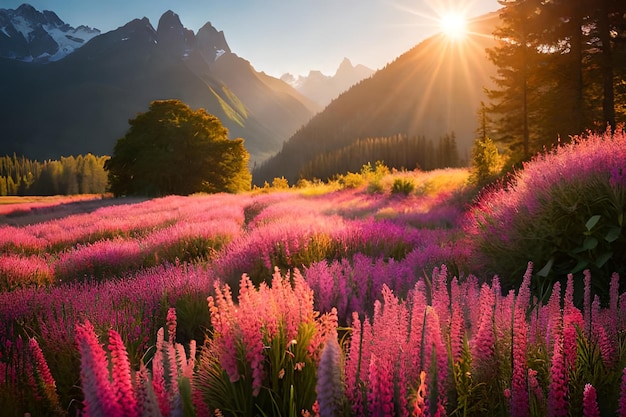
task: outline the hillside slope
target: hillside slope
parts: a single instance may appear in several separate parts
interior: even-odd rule
[[[318,155],[345,147],[360,138],[393,136],[397,134],[420,135],[434,141],[448,133],[454,132],[462,157],[468,153],[475,135],[477,114],[481,101],[485,100],[484,87],[491,86],[495,68],[487,59],[485,49],[493,46],[495,42],[491,34],[498,20],[497,12],[476,19],[471,23],[469,32],[463,41],[454,41],[442,35],[430,37],[385,67],[342,94],[287,141],[280,152],[253,172],[254,183],[259,184],[284,175],[291,183],[299,178],[302,167]]]
[[[10,59],[0,59],[0,95],[11,99],[0,101],[0,154],[17,154],[40,160],[90,152],[98,155],[111,154],[115,142],[128,130],[128,120],[145,111],[152,100],[177,98],[195,108],[202,107],[219,117],[230,132],[230,138],[242,137],[254,163],[275,153],[289,136],[309,120],[319,107],[282,81],[258,72],[246,61],[230,51],[223,34],[208,23],[195,34],[184,28],[176,14],[168,10],[161,18],[156,30],[146,18],[134,20],[119,28],[96,37],[64,59],[46,64],[26,63]]]

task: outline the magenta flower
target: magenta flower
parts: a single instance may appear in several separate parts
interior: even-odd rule
[[[111,354],[112,370],[112,384],[115,397],[117,402],[121,407],[123,413],[120,417],[124,416],[133,417],[138,416],[137,409],[137,403],[133,389],[130,364],[125,346],[119,334],[114,329],[109,329],[109,350]]]
[[[583,397],[583,417],[600,417],[600,413],[597,402],[597,394],[595,388],[590,384],[586,384],[584,388]]]
[[[372,354],[369,365],[369,379],[368,402],[368,406],[370,414],[382,417],[393,417],[394,413],[393,390],[394,390],[393,375],[393,364],[388,360],[382,359]]]
[[[567,401],[568,389],[568,374],[564,356],[562,352],[562,343],[561,339],[557,339],[554,344],[554,351],[552,360],[549,389],[548,394],[548,417],[567,417],[569,414],[569,406]]]
[[[170,411],[170,400],[168,397],[166,382],[166,371],[164,367],[164,329],[160,328],[157,333],[156,349],[152,361],[152,385],[160,410],[163,415],[168,415]]]
[[[513,417],[524,417],[529,416],[529,403],[527,383],[526,351],[527,341],[527,328],[524,316],[524,311],[519,312],[520,308],[516,306],[516,311],[513,332],[513,344],[512,348],[513,352],[512,388],[511,391],[511,409]]]
[[[610,288],[609,295],[610,293],[609,312],[609,331],[612,338],[617,336],[617,331],[619,323],[619,291],[620,279],[619,274],[613,272],[610,283]]]
[[[436,370],[437,380],[432,379],[433,372],[430,373],[431,378],[427,385],[433,386],[437,383],[437,388],[438,394],[437,398],[429,398],[429,406],[431,410],[435,409],[444,408],[447,403],[446,388],[446,380],[448,376],[448,358],[446,349],[441,336],[439,320],[437,313],[433,307],[427,305],[426,310],[426,326],[424,330],[424,337],[425,343],[423,347],[424,363],[424,369],[431,370],[431,365],[436,364]],[[431,395],[435,392],[431,389]]]
[[[31,356],[33,357],[36,373],[43,389],[43,394],[52,408],[57,410],[60,409],[59,399],[56,390],[56,383],[51,373],[42,351],[36,339],[30,337],[29,342],[29,348]]]
[[[176,338],[176,324],[177,326],[176,309],[174,308],[169,308],[167,314],[166,320],[168,329],[168,342],[174,345]]]
[[[351,405],[351,408],[355,415],[360,415],[363,411],[363,406],[359,388],[361,377],[361,372],[362,364],[361,357],[363,352],[362,347],[362,339],[361,322],[359,318],[358,313],[354,312],[352,320],[352,331],[348,353],[345,366],[345,375],[346,395],[347,399]]]
[[[513,417],[526,417],[530,415],[527,381],[527,367],[526,362],[527,338],[526,308],[529,302],[530,294],[529,288],[532,269],[532,263],[529,262],[527,270],[520,288],[514,309],[513,338],[512,355],[513,361],[512,378],[511,401],[511,409]]]
[[[495,350],[495,338],[493,318],[493,313],[494,295],[487,284],[483,284],[480,294],[480,305],[478,309],[481,313],[479,321],[476,335],[472,340],[471,346],[473,359],[479,367],[489,367]]]
[[[109,366],[105,351],[99,342],[93,327],[89,321],[84,322],[86,323],[76,325],[76,341],[81,357],[81,379],[84,396],[85,397],[83,403],[85,407],[84,412],[86,416],[95,417],[121,416],[123,413],[118,403],[112,386],[109,380]]]
[[[588,269],[584,271],[584,313],[583,317],[584,323],[584,334],[587,339],[591,339],[592,314],[591,297],[591,275]],[[596,319],[596,317],[593,318]]]

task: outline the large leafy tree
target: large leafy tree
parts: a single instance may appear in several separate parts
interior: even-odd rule
[[[219,119],[202,109],[194,110],[179,100],[159,100],[151,103],[148,111],[129,121],[130,127],[125,136],[117,141],[111,159],[106,163],[111,191],[116,195],[141,195],[156,196],[173,194],[186,195],[198,192],[235,192],[249,190],[251,186],[251,175],[248,168],[249,155],[244,147],[243,139],[229,140],[227,128],[223,127]]]

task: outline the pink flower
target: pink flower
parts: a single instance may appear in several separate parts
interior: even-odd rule
[[[138,416],[137,411],[137,404],[131,378],[131,370],[127,352],[120,336],[115,330],[109,329],[109,351],[111,352],[112,370],[112,381],[114,394],[117,402],[121,407],[124,413],[119,417],[126,416],[131,417]]]
[[[591,275],[588,269],[584,271],[584,317],[583,315],[584,323],[584,333],[588,340],[591,338],[591,333],[592,317],[591,310],[592,312],[591,303]]]
[[[616,362],[617,358],[615,349],[615,345],[609,338],[604,328],[599,326],[593,328],[593,332],[594,336],[597,341],[600,351],[603,362],[607,368],[611,368]]]
[[[578,336],[578,331],[583,329],[584,325],[582,314],[578,309],[572,308],[568,314],[564,314],[563,319],[563,332],[562,347],[565,363],[568,369],[572,370],[576,368],[577,345],[576,341]]]
[[[36,339],[30,337],[29,342],[29,349],[34,361],[36,373],[40,380],[43,387],[43,393],[47,401],[50,403],[53,408],[58,409],[60,408],[59,399],[56,390],[56,384],[45,359],[42,351]]]
[[[423,348],[424,364],[424,369],[431,369],[431,365],[435,364],[437,380],[433,380],[429,381],[429,385],[437,384],[438,398],[430,398],[430,405],[431,409],[436,402],[437,408],[445,406],[447,402],[446,389],[446,382],[448,375],[448,357],[446,349],[441,336],[438,314],[433,307],[427,306],[426,311],[426,324],[424,336],[425,344]],[[430,376],[433,376],[433,371]]]
[[[352,331],[349,348],[348,355],[346,359],[345,372],[346,396],[355,415],[360,415],[362,412],[362,404],[359,386],[360,387],[362,362],[361,360],[362,354],[362,337],[361,324],[358,313],[354,312],[352,322]]]
[[[528,384],[530,391],[534,394],[537,399],[541,400],[545,397],[542,389],[537,378],[538,371],[530,368],[528,370]]]
[[[620,279],[619,274],[613,272],[610,283],[610,288],[609,295],[610,293],[609,310],[609,331],[612,338],[617,336],[617,332],[619,319],[619,312],[618,308],[619,302],[619,289]]]
[[[390,417],[394,416],[394,411],[393,392],[394,388],[393,377],[393,364],[387,360],[381,360],[372,354],[369,365],[369,374],[368,405],[370,414],[382,417]]]
[[[172,345],[175,341],[176,337],[176,324],[177,326],[176,309],[174,308],[169,308],[168,310],[166,319],[168,328],[168,340]]]
[[[554,344],[554,351],[552,359],[551,371],[551,375],[548,394],[548,417],[567,417],[569,414],[569,406],[567,401],[568,389],[568,374],[565,361],[562,352],[562,343],[561,339],[557,339]]]
[[[76,325],[76,341],[81,357],[81,379],[84,395],[85,415],[90,417],[97,416],[116,416],[123,415],[116,398],[109,380],[108,362],[105,351],[99,343],[93,327],[89,321],[84,322],[86,323]]]
[[[528,289],[532,264],[529,263],[529,267],[523,281],[514,309],[513,339],[512,354],[513,359],[512,382],[511,412],[513,417],[524,417],[529,416],[529,401],[527,385],[527,370],[526,361],[527,339],[527,325],[525,315],[526,309],[528,305],[529,289]]]
[[[583,417],[600,417],[600,414],[597,402],[597,396],[595,388],[590,384],[586,384],[584,388],[583,397]]]
[[[170,407],[166,384],[165,377],[166,377],[164,365],[164,329],[160,328],[157,333],[156,350],[152,362],[152,384],[160,410],[163,415],[168,415],[170,411]]]
[[[480,304],[479,309],[481,313],[479,321],[476,335],[473,339],[472,348],[472,357],[476,362],[477,366],[482,367],[483,365],[490,366],[491,360],[495,350],[495,339],[493,317],[494,294],[486,283],[481,287],[480,298]]]

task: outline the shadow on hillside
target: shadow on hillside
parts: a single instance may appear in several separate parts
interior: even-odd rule
[[[76,201],[47,206],[38,206],[25,209],[19,209],[5,215],[0,215],[0,225],[19,226],[46,222],[59,219],[78,214],[83,214],[90,213],[104,207],[119,205],[127,205],[139,203],[150,199],[145,197],[120,197],[118,198],[107,198],[90,200]]]

